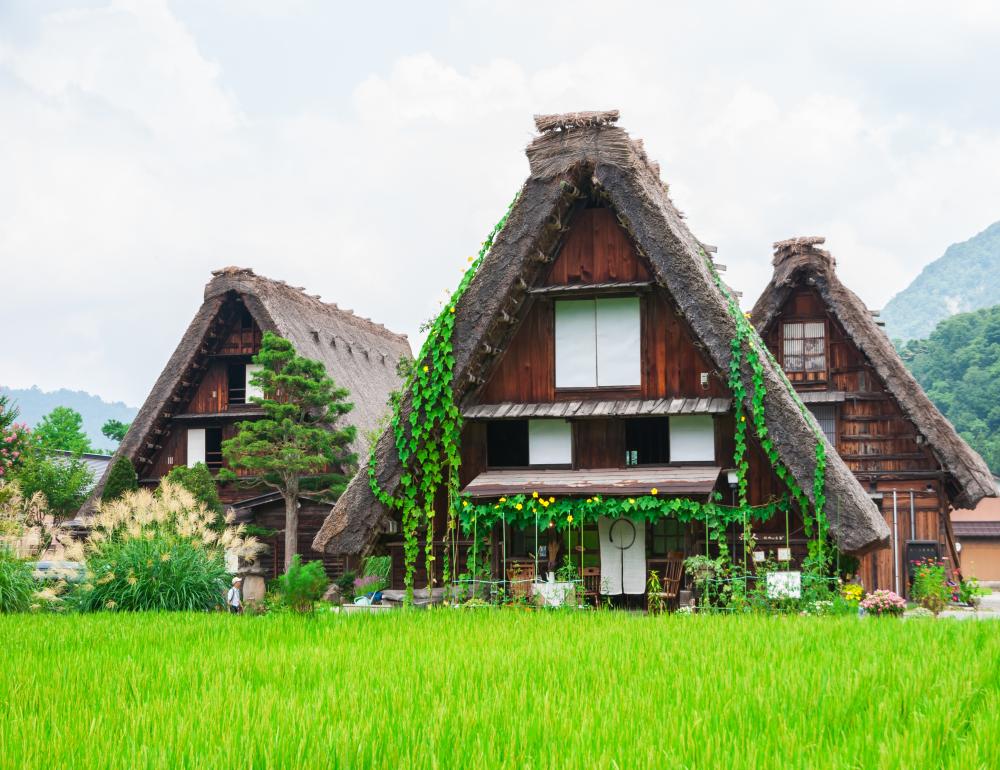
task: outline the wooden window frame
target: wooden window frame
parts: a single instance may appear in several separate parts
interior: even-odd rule
[[[551,314],[552,342],[551,365],[553,388],[556,401],[573,400],[577,398],[598,395],[609,397],[631,398],[642,393],[646,369],[644,364],[646,360],[646,338],[647,292],[634,292],[610,290],[581,292],[579,296],[546,296],[549,301],[549,310]],[[602,386],[580,387],[559,387],[556,383],[555,304],[561,300],[596,300],[634,297],[639,303],[639,330],[640,352],[639,383],[635,385]]]
[[[783,370],[790,380],[799,384],[826,383],[830,380],[830,326],[829,319],[825,317],[821,318],[814,316],[796,316],[782,317],[778,326],[778,348],[780,355],[779,361]],[[785,356],[785,344],[784,328],[786,324],[805,324],[807,323],[822,323],[824,330],[824,361],[825,365],[823,369],[810,371],[805,369],[805,354],[803,345],[803,369],[789,371],[786,365]],[[810,380],[807,375],[814,375]],[[802,337],[803,344],[806,338]]]

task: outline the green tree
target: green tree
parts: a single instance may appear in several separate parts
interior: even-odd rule
[[[285,570],[289,568],[297,550],[298,498],[303,490],[334,497],[341,493],[356,463],[356,458],[348,449],[356,434],[354,426],[337,426],[337,421],[354,407],[345,400],[349,391],[337,387],[320,362],[299,356],[289,341],[267,331],[263,338],[260,351],[253,359],[260,367],[250,380],[264,395],[250,399],[265,412],[264,418],[239,423],[237,436],[222,443],[222,452],[229,467],[252,471],[255,480],[281,492],[285,505]],[[219,479],[238,481],[237,476],[228,468],[219,473]]]
[[[216,482],[206,464],[199,462],[192,467],[178,466],[172,469],[167,475],[167,480],[177,483],[186,489],[201,503],[210,511],[221,513],[222,507]]]
[[[125,457],[119,457],[114,461],[101,494],[101,501],[118,500],[125,492],[138,490],[138,481],[137,474],[131,461]]]
[[[36,492],[42,492],[53,515],[58,519],[71,518],[85,501],[94,481],[93,474],[88,465],[77,456],[55,455],[35,443],[25,454],[22,466],[16,472],[16,478],[25,497],[29,497]]]
[[[109,439],[120,443],[124,438],[129,428],[131,423],[126,423],[116,419],[108,419],[104,424],[101,429],[102,434]]]
[[[939,323],[927,340],[910,340],[900,352],[915,377],[932,400],[966,440],[983,458],[994,473],[1000,473],[1000,305],[950,317]]]
[[[45,415],[36,427],[33,433],[42,447],[49,450],[59,450],[72,452],[77,454],[93,451],[88,438],[83,430],[82,417],[79,412],[67,407],[60,406],[52,410],[49,414]]]

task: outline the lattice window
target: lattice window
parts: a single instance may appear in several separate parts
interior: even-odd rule
[[[783,366],[786,372],[822,373],[826,371],[825,323],[821,321],[815,322],[787,322],[783,324]]]

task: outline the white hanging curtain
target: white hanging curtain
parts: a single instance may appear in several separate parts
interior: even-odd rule
[[[645,524],[628,518],[611,519],[607,517],[602,517],[598,520],[601,566],[601,593],[606,595],[643,594],[646,588],[646,567]]]

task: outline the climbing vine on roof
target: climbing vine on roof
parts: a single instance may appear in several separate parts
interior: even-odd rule
[[[447,492],[450,530],[454,529],[458,497],[458,471],[460,464],[460,438],[462,419],[454,399],[453,378],[455,361],[452,340],[457,306],[517,201],[518,194],[482,243],[478,255],[469,259],[470,264],[442,311],[429,325],[427,337],[405,385],[411,396],[408,413],[402,410],[403,398],[396,399],[391,420],[397,454],[403,471],[397,496],[381,488],[377,480],[374,448],[368,464],[369,483],[375,497],[386,506],[401,510],[404,547],[406,602],[411,603],[413,596],[413,575],[419,552],[418,533],[422,523],[426,528],[425,559],[429,587],[433,582],[434,566],[433,541],[436,496],[443,486]],[[445,581],[449,568],[445,565]]]
[[[828,526],[825,514],[825,479],[826,461],[825,446],[819,426],[796,392],[782,369],[777,363],[721,278],[710,258],[701,252],[717,286],[726,299],[727,308],[736,325],[736,334],[731,344],[731,356],[728,384],[733,394],[736,423],[735,439],[736,449],[734,460],[738,476],[739,501],[741,506],[746,506],[746,415],[744,404],[746,391],[741,374],[741,362],[745,359],[750,364],[752,389],[750,408],[752,422],[761,447],[778,476],[787,486],[792,496],[799,504],[806,536],[811,538],[809,545],[810,560],[816,569],[821,570],[826,566],[825,544]],[[769,435],[765,417],[764,400],[766,393],[763,371],[765,358],[770,361],[816,437],[815,454],[816,462],[813,481],[813,507],[790,471],[782,462]]]
[[[475,504],[459,495],[461,417],[454,395],[453,380],[455,363],[452,340],[456,308],[517,201],[517,195],[488,235],[440,314],[429,325],[427,338],[404,386],[411,398],[407,409],[401,393],[394,401],[391,425],[402,472],[397,493],[383,489],[378,482],[374,446],[368,464],[369,483],[375,498],[388,507],[401,511],[403,533],[406,601],[412,603],[414,570],[419,554],[419,530],[425,528],[424,555],[429,587],[435,582],[433,553],[435,502],[443,488],[447,498],[449,537],[461,526],[464,531],[493,527],[497,522],[527,526],[529,520],[560,528],[572,527],[574,515],[585,521],[608,515],[650,520],[669,515],[683,521],[704,521],[708,535],[725,549],[725,529],[735,521],[765,520],[778,511],[788,512],[788,498],[753,508],[747,504],[747,393],[742,376],[742,361],[750,364],[752,389],[749,413],[755,433],[766,456],[802,510],[807,536],[816,533],[809,552],[822,565],[826,521],[823,514],[825,479],[825,449],[818,428],[786,378],[785,383],[817,437],[814,487],[815,515],[810,514],[809,500],[780,458],[768,434],[764,412],[765,389],[762,358],[771,356],[707,257],[706,262],[736,324],[736,335],[732,341],[728,383],[732,392],[736,424],[734,462],[737,472],[738,505],[722,506],[715,495],[709,502],[658,497],[656,490],[636,498],[588,498],[585,503],[579,500],[515,496],[490,504]],[[447,551],[441,575],[448,583],[451,565]],[[747,529],[744,543],[751,537]]]

